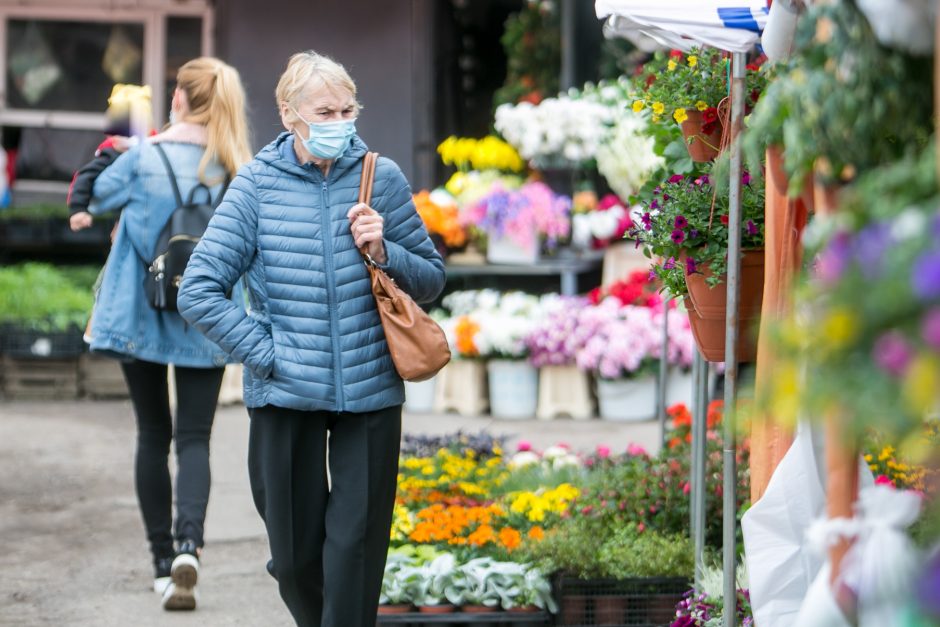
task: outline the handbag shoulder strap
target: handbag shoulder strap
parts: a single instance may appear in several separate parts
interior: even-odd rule
[[[156,142],[152,144],[162,160],[170,180],[176,201],[178,207],[183,205],[183,200],[177,183],[175,174],[168,158],[164,150],[160,144]]]
[[[375,152],[367,152],[363,160],[362,172],[360,184],[359,202],[369,205],[371,201],[374,179],[376,163],[379,155]]]

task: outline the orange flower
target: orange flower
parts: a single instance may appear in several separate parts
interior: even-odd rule
[[[511,551],[517,547],[518,547],[521,542],[521,536],[520,532],[510,527],[503,527],[499,533],[499,541],[507,550]]]
[[[479,547],[496,540],[496,535],[493,528],[488,524],[483,524],[467,537],[467,540],[471,545]]]
[[[459,354],[465,356],[471,357],[479,355],[479,351],[475,343],[474,337],[480,330],[480,326],[468,316],[460,316],[455,325],[456,347]]]
[[[445,245],[452,248],[458,248],[466,244],[466,233],[459,223],[458,216],[458,208],[454,206],[440,206],[432,201],[429,192],[425,190],[414,195],[414,200],[417,212],[430,233],[440,235],[444,241]]]
[[[542,540],[544,537],[544,531],[541,527],[537,526],[533,526],[527,533],[528,538],[535,540]]]

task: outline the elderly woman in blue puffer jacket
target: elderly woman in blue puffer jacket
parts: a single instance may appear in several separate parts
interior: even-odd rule
[[[397,165],[384,157],[378,161],[371,207],[357,203],[365,145],[354,132],[359,107],[355,85],[341,65],[312,51],[293,55],[275,90],[281,118],[286,130],[238,172],[189,263],[179,292],[179,310],[188,321],[246,366],[244,399],[250,415],[249,468],[253,499],[267,527],[272,558],[268,568],[278,581],[280,593],[298,625],[344,627],[374,625],[389,538],[397,479],[403,385],[392,362],[371,291],[369,277],[358,248],[362,248],[419,303],[435,299],[444,286],[444,265],[414,208],[409,185]],[[250,304],[249,314],[233,304],[224,294],[245,274]]]

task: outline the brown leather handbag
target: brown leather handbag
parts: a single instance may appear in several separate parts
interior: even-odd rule
[[[393,363],[402,379],[415,382],[429,379],[439,372],[451,359],[451,353],[444,333],[440,326],[418,306],[408,294],[396,285],[395,281],[381,270],[363,248],[360,250],[371,278],[372,290]],[[364,158],[359,198],[359,203],[370,204],[376,163],[379,154],[369,151]]]

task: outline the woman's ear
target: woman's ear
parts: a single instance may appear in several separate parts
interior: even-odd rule
[[[295,121],[295,117],[290,110],[289,105],[285,102],[281,102],[279,105],[279,112],[282,124],[287,131],[293,131],[293,124]]]

